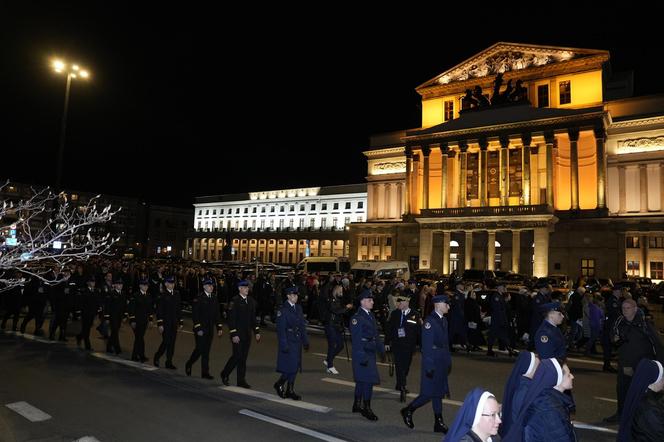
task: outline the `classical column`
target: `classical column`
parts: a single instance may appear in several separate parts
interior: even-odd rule
[[[480,153],[479,170],[480,182],[480,206],[484,207],[488,206],[487,197],[487,155],[488,141],[485,137],[479,138]]]
[[[401,219],[404,212],[403,201],[403,183],[399,182],[396,185],[396,202],[397,214],[397,218]]]
[[[385,237],[381,236],[379,236],[379,252],[380,260],[382,260],[384,259],[385,251]]]
[[[289,250],[289,241],[287,238],[285,241],[284,258],[285,262],[290,263],[289,258],[288,252]],[[249,253],[247,253],[248,258],[249,257]]]
[[[460,164],[460,178],[459,207],[466,207],[467,203],[467,197],[466,199],[467,191],[466,187],[467,169],[467,150],[468,146],[466,141],[460,141],[459,144],[460,154],[459,152]]]
[[[473,231],[465,231],[465,244],[464,261],[465,261],[464,265],[464,269],[472,269],[472,259],[473,237]]]
[[[448,156],[449,148],[448,143],[441,143],[441,146],[440,146],[442,154],[441,171],[442,178],[441,187],[441,208],[447,208],[447,202],[448,178],[447,174],[448,168]]]
[[[568,132],[570,143],[570,169],[571,203],[571,210],[579,210],[579,199],[578,176],[578,150],[579,128],[568,128]]]
[[[322,256],[322,241],[323,240],[319,239],[317,241],[318,248],[317,246],[317,255],[315,256]],[[278,251],[278,240],[277,242],[277,253]]]
[[[199,245],[199,239],[194,238],[193,241],[193,251],[192,249],[193,254],[193,258],[194,260],[198,260],[199,259],[198,255]]]
[[[412,181],[411,186],[411,213],[418,214],[420,211],[420,207],[418,206],[419,192],[419,164],[420,156],[417,154],[413,154],[413,172],[411,178]]]
[[[495,243],[496,231],[488,231],[487,250],[487,270],[495,270]]]
[[[645,164],[639,164],[640,180],[640,212],[644,213],[648,212],[648,188],[647,165]]]
[[[377,200],[377,219],[382,219],[386,218],[387,212],[385,204],[385,195],[386,185],[382,183],[374,185],[377,186],[376,198]]]
[[[519,273],[520,263],[520,256],[521,234],[520,230],[512,230],[512,272]]]
[[[190,241],[188,237],[186,240],[184,255],[183,258],[187,258],[189,253],[189,249]]]
[[[421,228],[420,231],[420,237],[419,260],[419,269],[429,269],[431,264],[432,245],[433,237],[433,230]]]
[[[618,166],[619,190],[619,213],[626,213],[626,168],[623,164]]]
[[[443,247],[442,274],[450,274],[450,251],[451,231],[443,231]]]
[[[549,234],[548,227],[539,227],[534,229],[534,259],[533,276],[540,277],[544,277],[548,275],[548,266],[549,244]]]
[[[411,211],[410,205],[411,199],[410,195],[411,189],[411,179],[412,157],[412,150],[410,146],[406,146],[405,150],[406,162],[406,168],[405,191],[405,211],[408,215]]]
[[[606,209],[606,177],[607,161],[605,147],[606,132],[603,125],[594,127],[594,131],[596,146],[597,184],[597,209]]]
[[[392,198],[392,183],[385,183],[384,185],[385,189],[384,194],[384,198],[385,218],[389,219],[393,218],[391,213],[392,211],[391,196]]]
[[[647,234],[640,236],[640,241],[643,265],[640,268],[640,276],[645,277],[650,277],[649,256],[649,238]]]
[[[429,209],[429,184],[430,176],[429,170],[430,156],[431,150],[429,145],[422,145],[423,161],[423,200],[422,209]]]
[[[499,138],[501,146],[500,155],[500,197],[502,206],[507,206],[509,203],[509,170],[508,166],[509,160],[508,156],[509,138],[507,135],[501,135]]]
[[[532,140],[532,137],[530,133],[523,133],[521,137],[523,145],[523,175],[523,183],[522,187],[523,203],[525,205],[531,205],[531,194],[530,171],[530,153],[531,149],[530,145]]]
[[[660,211],[664,213],[664,162],[660,162],[659,165],[660,188]]]
[[[546,145],[546,204],[550,207],[554,207],[554,200],[553,198],[554,192],[553,185],[554,187],[553,174],[553,151],[555,139],[553,131],[548,131],[544,133]]]

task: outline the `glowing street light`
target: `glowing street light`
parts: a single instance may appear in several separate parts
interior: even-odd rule
[[[80,65],[76,64],[68,65],[65,61],[58,59],[53,59],[51,65],[54,71],[59,74],[66,74],[67,76],[66,88],[61,130],[58,158],[56,184],[56,191],[60,191],[62,175],[64,150],[66,129],[67,117],[71,84],[72,79],[83,79],[88,80],[90,76],[89,71],[82,69]]]

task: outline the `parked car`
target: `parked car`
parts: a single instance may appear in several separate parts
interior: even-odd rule
[[[490,281],[496,281],[496,276],[493,270],[489,270],[468,269],[463,272],[462,279],[466,282],[473,282],[486,283]]]
[[[514,273],[510,273],[504,277],[502,281],[504,282],[507,290],[512,291],[518,292],[521,288],[527,288],[527,284],[529,277],[525,275]]]

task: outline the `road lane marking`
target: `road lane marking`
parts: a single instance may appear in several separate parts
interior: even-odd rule
[[[124,359],[119,357],[114,356],[98,352],[92,352],[91,355],[98,358],[118,363],[124,365],[148,371],[154,371],[159,369],[156,367],[141,363]]]
[[[575,428],[584,429],[601,432],[615,434],[619,433],[618,432],[618,431],[611,429],[603,427],[600,427],[581,422],[577,421],[572,421],[572,423]]]
[[[603,362],[590,360],[573,358],[567,358],[567,361],[577,362],[582,363],[596,365],[604,365],[604,363]]]
[[[299,401],[295,401],[287,399],[283,399],[279,396],[259,391],[232,386],[221,386],[220,389],[257,398],[279,403],[279,404],[291,406],[321,413],[327,413],[333,410],[331,408],[307,402]]]
[[[596,399],[605,401],[615,403],[617,403],[617,401],[618,400],[609,398],[601,397],[593,397]]]
[[[32,422],[39,422],[51,419],[52,417],[48,414],[31,405],[23,401],[13,403],[7,404],[6,403],[6,407],[12,410]]]
[[[355,382],[346,381],[341,379],[331,378],[321,378],[322,381],[334,384],[347,386],[355,388]],[[374,386],[373,391],[378,392],[387,393],[393,395],[399,396],[400,392],[381,387]],[[463,402],[456,401],[448,399],[443,399],[444,403],[457,406],[462,406]],[[409,393],[408,397],[416,398],[419,395],[414,393]]]
[[[238,413],[250,417],[285,428],[297,432],[328,442],[347,442],[344,440],[313,430],[264,415],[245,409],[241,409]]]
[[[92,436],[85,436],[81,438],[74,441],[75,442],[100,442],[99,440]]]
[[[327,354],[319,353],[313,353],[313,352],[309,354],[311,354],[317,356],[321,356],[327,358]],[[380,366],[384,366],[388,367],[391,365],[387,363],[377,362],[375,363]],[[334,359],[337,360],[346,360],[346,358],[341,356],[338,356]],[[352,362],[352,358],[351,357],[349,362]]]
[[[39,337],[31,334],[17,332],[10,330],[6,330],[8,331],[4,331],[4,333],[13,335],[25,338],[26,339],[31,340],[42,343],[51,344],[58,344],[62,342],[58,341],[54,341]]]

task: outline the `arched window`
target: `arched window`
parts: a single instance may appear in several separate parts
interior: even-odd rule
[[[457,241],[453,240],[451,240],[450,243],[450,247],[459,247],[459,243]]]

